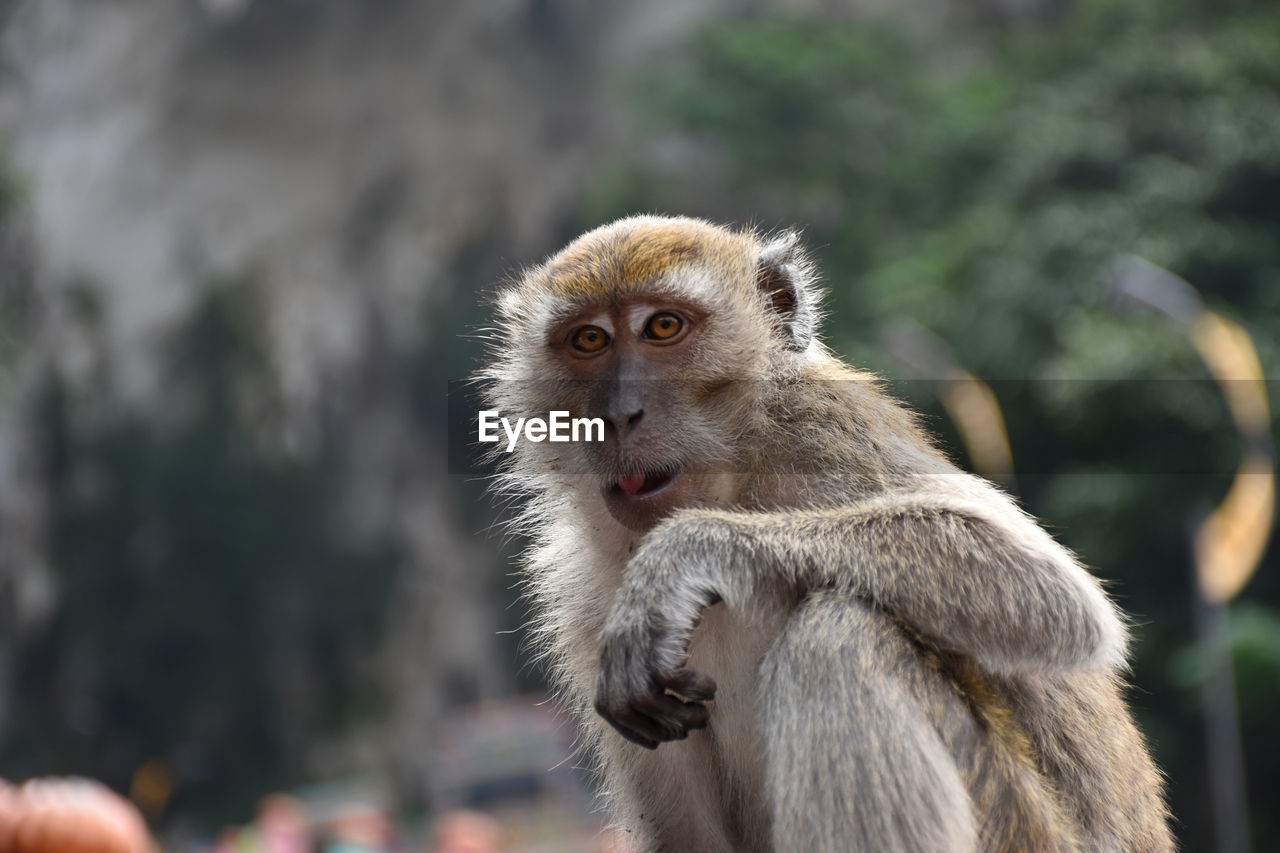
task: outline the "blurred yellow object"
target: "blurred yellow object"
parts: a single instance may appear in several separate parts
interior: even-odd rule
[[[1224,500],[1197,530],[1194,543],[1199,587],[1206,600],[1217,603],[1225,603],[1235,597],[1249,580],[1262,558],[1271,532],[1275,508],[1275,480],[1270,459],[1261,454],[1249,454],[1243,461]]]
[[[98,782],[76,778],[43,778],[30,780],[17,788],[0,781],[0,853],[152,853],[155,849],[141,815],[132,804]]]
[[[1237,324],[1214,312],[1205,310],[1197,317],[1191,329],[1191,338],[1200,355],[1221,387],[1239,429],[1247,437],[1268,438],[1271,424],[1264,374],[1257,352],[1247,331]]]
[[[160,817],[174,792],[175,786],[173,776],[165,762],[161,759],[156,758],[145,762],[134,772],[128,797],[152,819]]]
[[[1012,451],[1002,413],[994,393],[989,386],[964,370],[956,368],[951,374],[940,391],[941,402],[960,433],[975,471],[987,477],[1007,477],[1013,473]]]
[[[1247,450],[1225,499],[1199,528],[1194,538],[1198,582],[1202,595],[1210,602],[1227,603],[1241,591],[1260,563],[1270,537],[1275,511],[1275,487],[1274,464],[1269,454],[1256,446],[1270,447],[1271,423],[1267,393],[1261,361],[1247,331],[1237,324],[1207,309],[1197,316],[1190,333],[1197,350],[1222,389],[1240,434],[1255,446]]]

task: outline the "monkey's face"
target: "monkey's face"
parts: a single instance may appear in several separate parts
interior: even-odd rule
[[[616,520],[632,530],[644,531],[673,510],[688,506],[731,503],[734,497],[733,450],[718,412],[715,397],[728,387],[723,369],[706,370],[704,353],[717,334],[705,308],[694,301],[639,295],[607,306],[591,306],[557,324],[549,331],[548,346],[560,369],[573,380],[560,388],[572,388],[572,406],[604,422],[604,442],[584,444],[604,505]]]
[[[792,233],[764,243],[753,232],[733,232],[695,220],[633,217],[584,235],[500,295],[499,342],[487,372],[490,402],[506,414],[546,417],[551,411],[568,411],[572,418],[600,418],[604,441],[520,444],[508,466],[509,479],[540,494],[575,501],[600,501],[617,522],[642,533],[677,508],[735,503],[739,498],[740,448],[752,446],[751,436],[761,429],[763,389],[820,349],[814,342],[812,292]]]

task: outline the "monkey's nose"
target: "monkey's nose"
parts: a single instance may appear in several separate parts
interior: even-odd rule
[[[606,420],[614,429],[619,439],[624,438],[638,426],[644,413],[642,408],[631,412],[621,412],[609,415]]]

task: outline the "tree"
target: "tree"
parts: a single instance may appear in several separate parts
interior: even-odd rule
[[[250,289],[238,284],[211,287],[175,339],[167,357],[169,390],[164,413],[119,411],[50,377],[38,413],[49,502],[47,539],[59,587],[58,607],[48,629],[21,650],[20,717],[0,747],[7,774],[89,774],[125,791],[143,763],[157,761],[174,780],[178,797],[225,819],[242,816],[261,794],[304,777],[313,741],[377,707],[374,673],[368,672],[398,557],[391,541],[355,536],[341,524],[342,453],[325,445],[312,454],[285,453],[270,438],[274,382],[263,352]]]

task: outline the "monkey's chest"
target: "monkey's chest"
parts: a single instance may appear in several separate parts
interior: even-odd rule
[[[716,700],[707,729],[693,733],[685,743],[690,749],[682,764],[697,776],[708,791],[716,792],[724,835],[734,851],[751,851],[758,843],[768,847],[770,809],[765,793],[765,746],[763,737],[759,691],[759,664],[782,624],[781,613],[776,619],[759,612],[746,619],[720,605],[707,610],[690,647],[690,666],[715,678],[717,686]]]

